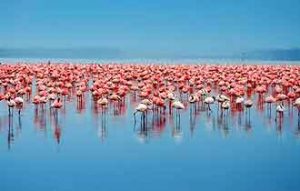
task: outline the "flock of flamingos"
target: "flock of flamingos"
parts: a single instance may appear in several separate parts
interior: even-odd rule
[[[94,109],[102,112],[103,116],[111,107],[115,110],[126,108],[126,95],[134,96],[137,102],[132,115],[135,123],[140,123],[142,128],[146,128],[148,116],[174,116],[176,123],[180,123],[181,110],[189,108],[191,113],[196,112],[199,107],[209,114],[216,111],[221,115],[226,117],[228,111],[246,113],[246,117],[250,120],[252,106],[265,107],[269,113],[275,113],[274,121],[282,120],[288,107],[298,111],[298,125],[300,118],[300,66],[294,65],[155,65],[133,64],[65,64],[54,63],[42,64],[20,64],[0,64],[0,101],[6,103],[8,114],[11,118],[15,115],[21,116],[26,109],[26,104],[33,104],[35,113],[50,111],[56,119],[59,115],[59,110],[76,101],[77,108],[82,107],[86,98],[91,97]]]

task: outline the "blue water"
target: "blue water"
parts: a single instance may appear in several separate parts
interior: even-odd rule
[[[253,59],[245,60],[230,58],[211,58],[188,59],[169,59],[165,58],[151,59],[144,58],[126,59],[122,58],[118,59],[109,59],[103,58],[95,59],[81,58],[83,59],[69,58],[51,58],[53,57],[45,58],[47,57],[35,58],[18,57],[16,58],[0,58],[0,62],[5,63],[13,64],[14,63],[47,63],[49,60],[53,63],[97,63],[102,64],[113,63],[130,64],[134,63],[143,64],[266,64],[271,65],[269,64],[276,65],[300,65],[300,61],[294,60],[296,61],[284,60],[257,60]]]
[[[256,104],[252,109],[250,119],[246,118],[245,112],[240,114],[229,112],[222,115],[217,110],[217,106],[213,105],[213,112],[209,114],[200,107],[198,113],[190,115],[190,107],[181,112],[180,122],[176,121],[176,115],[163,117],[159,120],[152,120],[152,114],[149,113],[146,129],[142,127],[139,116],[135,125],[132,114],[134,106],[137,102],[131,96],[127,96],[126,107],[120,110],[111,105],[106,114],[94,113],[90,97],[86,97],[86,101],[83,108],[77,108],[75,100],[66,101],[65,108],[59,111],[57,121],[46,107],[43,114],[40,109],[37,116],[32,103],[26,103],[24,111],[19,119],[16,111],[13,117],[8,117],[6,104],[2,101],[0,105],[0,191],[39,190],[47,191],[82,190],[207,190],[300,190],[300,152],[299,125],[297,121],[297,112],[291,108],[286,111],[283,118],[275,122],[275,115],[273,110],[270,117],[266,107],[260,111]],[[55,137],[55,132],[61,132],[60,138]]]

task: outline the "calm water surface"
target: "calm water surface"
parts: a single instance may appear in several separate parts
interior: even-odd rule
[[[0,190],[41,190],[45,191],[58,190],[182,190],[300,190],[300,152],[299,127],[296,110],[291,109],[286,111],[282,120],[275,121],[273,111],[270,117],[267,108],[261,108],[256,105],[252,108],[250,121],[246,118],[245,113],[240,114],[232,112],[219,114],[215,105],[212,113],[208,114],[200,105],[194,114],[190,115],[191,111],[189,107],[181,113],[180,122],[176,121],[175,115],[151,119],[153,114],[149,113],[146,126],[141,125],[139,115],[135,126],[132,113],[135,103],[133,96],[127,96],[126,107],[118,108],[111,105],[106,114],[95,113],[91,101],[91,97],[87,97],[83,108],[77,108],[75,99],[70,103],[66,100],[66,107],[59,112],[57,120],[49,111],[48,107],[42,112],[35,113],[34,106],[30,103],[25,104],[25,109],[19,119],[16,111],[13,117],[9,118],[6,103],[0,102]]]

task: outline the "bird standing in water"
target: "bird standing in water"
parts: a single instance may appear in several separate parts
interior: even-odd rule
[[[250,119],[250,108],[252,107],[253,103],[253,101],[249,99],[248,101],[247,99],[244,103],[245,106],[247,110],[249,117]]]
[[[107,107],[109,102],[107,98],[105,97],[103,97],[97,100],[97,104],[101,106],[103,108]]]
[[[16,103],[13,99],[12,100],[10,96],[7,101],[8,108],[9,112],[9,116],[13,115],[13,109],[16,105]]]
[[[227,112],[230,107],[230,102],[228,101],[224,101],[221,106],[222,110],[222,113],[225,109]]]
[[[300,119],[300,98],[297,98],[294,103],[293,105],[298,109],[298,122]]]
[[[230,101],[230,99],[226,96],[222,94],[219,94],[216,98],[216,99],[218,102],[218,110],[220,106],[224,101]]]
[[[244,97],[240,96],[238,98],[237,96],[235,103],[236,101],[236,106],[239,111],[242,110],[242,104],[243,104],[245,100],[244,101]],[[246,104],[245,105],[246,107]]]
[[[285,110],[285,108],[282,103],[281,103],[277,105],[276,110],[276,114],[277,112],[275,119],[276,122],[277,120],[278,114],[280,119],[283,117],[283,114]]]
[[[57,119],[58,112],[58,108],[59,110],[62,106],[63,105],[59,97],[52,103],[51,108],[55,108],[55,115]]]
[[[143,124],[144,124],[146,116],[146,112],[148,108],[148,106],[142,103],[140,103],[135,109],[135,111],[133,115],[134,115],[134,120],[136,123],[136,119],[135,117],[138,112],[142,113],[141,114],[141,120]]]
[[[23,105],[24,101],[22,97],[16,97],[14,100],[16,104],[16,106],[18,109],[18,114],[20,115],[21,114],[21,110],[23,107]]]
[[[172,107],[176,109],[176,110],[180,110],[185,108],[185,107],[182,102],[181,102],[177,100],[172,102]]]
[[[210,105],[214,103],[215,99],[215,97],[213,96],[209,96],[205,98],[204,101],[205,104],[208,105],[208,110],[211,111],[211,109]]]
[[[173,101],[171,106],[173,106],[171,107],[176,109],[177,116],[179,117],[179,121],[180,119],[180,110],[185,109],[185,107],[182,102],[181,102],[177,100],[176,100],[174,101]]]
[[[192,104],[196,112],[196,102],[197,104],[200,100],[199,97],[195,94],[191,94],[188,99],[189,103]],[[190,107],[190,108],[192,112],[192,107]]]

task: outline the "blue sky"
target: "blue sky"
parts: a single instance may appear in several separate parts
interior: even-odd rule
[[[114,49],[130,56],[169,56],[178,55],[182,56],[223,55],[235,54],[244,51],[279,48],[293,48],[300,47],[300,0],[246,0],[242,1],[232,0],[223,1],[201,0],[153,0],[149,1],[133,0],[87,0],[83,1],[69,0],[0,0],[0,21],[1,25],[0,36],[0,48],[75,48],[96,47]]]

